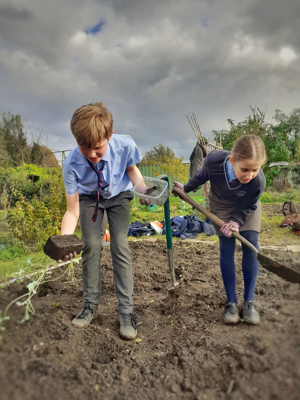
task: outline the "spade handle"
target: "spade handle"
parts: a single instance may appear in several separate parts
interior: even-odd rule
[[[183,191],[177,187],[173,185],[173,191],[175,191],[182,200],[189,204],[207,217],[219,227],[221,228],[225,223],[224,221],[223,221],[211,212],[197,203],[197,202],[192,199]],[[253,245],[237,232],[232,232],[232,235],[239,240],[242,244],[246,245],[249,249],[253,251],[256,257],[257,257],[258,251]]]

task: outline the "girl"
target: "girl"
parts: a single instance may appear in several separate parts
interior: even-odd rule
[[[240,320],[236,294],[234,253],[235,249],[235,240],[231,232],[238,232],[258,249],[258,235],[260,230],[261,216],[261,205],[259,199],[265,187],[265,178],[261,166],[266,162],[266,154],[264,144],[260,137],[253,135],[248,135],[242,137],[235,142],[231,152],[215,150],[210,152],[201,167],[185,186],[175,181],[174,184],[187,193],[210,181],[210,210],[226,223],[220,228],[214,226],[219,237],[220,255],[220,265],[227,298],[224,316],[224,323],[229,324],[237,324]],[[254,292],[259,263],[250,249],[242,245],[243,254],[242,261],[242,267],[245,283],[243,314],[244,321],[250,324],[258,324],[260,320],[260,315],[254,303]]]

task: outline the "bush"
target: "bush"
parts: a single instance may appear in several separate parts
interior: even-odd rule
[[[61,219],[59,210],[55,207],[49,209],[42,200],[41,203],[36,196],[32,201],[28,202],[21,193],[18,193],[19,200],[16,203],[15,207],[9,210],[7,218],[9,224],[12,231],[12,235],[23,243],[32,245],[47,239],[50,235],[57,235],[60,231]]]
[[[29,254],[30,250],[28,246],[18,244],[16,245],[7,245],[9,246],[0,245],[0,260],[3,261],[7,261],[15,259],[23,256]]]
[[[14,207],[21,198],[19,197],[20,193],[29,202],[33,200],[34,196],[39,197],[47,203],[51,202],[54,194],[56,199],[59,198],[59,204],[65,204],[65,194],[62,176],[62,169],[59,167],[44,168],[34,165],[28,164],[30,165],[24,164],[25,165],[15,168],[0,168],[0,190],[5,186],[10,206]]]
[[[279,174],[281,169],[279,165],[278,166],[274,166],[270,168],[267,166],[264,171],[264,173],[266,180],[266,187],[268,187],[272,185],[275,176],[276,176]]]

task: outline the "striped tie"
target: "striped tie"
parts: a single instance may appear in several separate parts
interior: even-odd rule
[[[99,173],[96,169],[95,165],[88,160],[87,160],[91,167],[96,173],[98,178],[98,183],[97,200],[94,211],[92,219],[95,222],[97,218],[97,216],[99,212],[99,198],[100,190],[104,189],[109,186],[109,183],[104,180],[103,171],[107,163],[107,161],[101,160],[100,163],[100,169]]]

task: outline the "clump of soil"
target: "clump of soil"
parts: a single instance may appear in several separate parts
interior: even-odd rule
[[[13,306],[10,310],[10,321],[5,322],[6,329],[2,334],[3,338],[0,344],[0,383],[2,400],[25,399],[145,399],[234,399],[298,399],[300,391],[300,297],[299,284],[290,284],[260,268],[256,289],[256,301],[261,313],[261,326],[249,326],[242,322],[236,326],[223,325],[222,316],[226,299],[219,267],[218,244],[175,242],[174,247],[174,259],[177,276],[183,279],[183,292],[172,311],[165,313],[169,290],[172,285],[168,270],[166,242],[162,240],[155,242],[130,242],[133,261],[135,288],[134,292],[135,310],[138,320],[138,341],[125,341],[119,338],[111,258],[109,248],[104,248],[102,262],[102,295],[97,318],[85,329],[81,330],[71,325],[71,321],[82,307],[82,285],[80,267],[75,269],[76,280],[72,281],[65,276],[57,281],[44,283],[32,302],[37,313],[26,323],[19,324],[24,312],[23,307]],[[11,285],[0,293],[0,310],[4,308],[10,301],[25,291],[28,282]],[[240,266],[242,252],[237,252],[237,291],[240,304],[243,300],[243,278]],[[53,270],[51,280],[63,272],[63,267]]]
[[[83,244],[82,240],[78,238],[78,236],[74,234],[69,235],[58,235],[49,237],[44,247],[44,251],[46,255],[55,260],[62,260],[67,255],[75,253],[80,254],[82,250]]]

